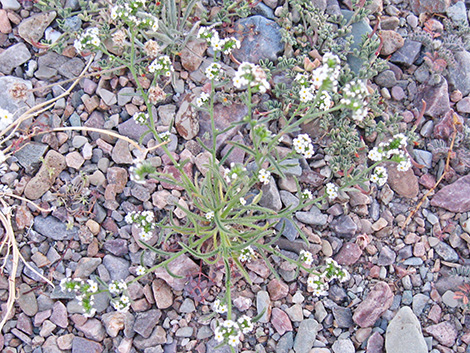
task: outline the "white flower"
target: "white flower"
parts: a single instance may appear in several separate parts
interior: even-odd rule
[[[311,158],[314,154],[314,150],[313,146],[311,142],[311,138],[306,134],[299,134],[293,141],[293,147],[295,152],[301,154],[306,158]]]
[[[265,184],[265,185],[269,184],[270,180],[271,173],[270,172],[265,170],[266,169],[260,169],[258,176],[259,181]]]
[[[116,283],[112,282],[114,283],[109,284],[108,288],[110,293],[113,294],[117,294],[121,291],[118,288],[117,283]]]
[[[208,220],[212,220],[214,217],[214,212],[212,211],[210,211],[206,213],[205,218]]]
[[[407,170],[411,168],[411,162],[409,160],[405,160],[405,161],[400,162],[397,167],[397,170],[401,172],[407,171]]]
[[[383,154],[380,152],[379,151],[377,147],[374,147],[373,149],[369,151],[368,156],[368,158],[372,160],[373,161],[381,161],[383,158]]]
[[[138,266],[135,271],[137,276],[141,276],[145,274],[146,272],[146,268],[142,266]]]
[[[304,250],[300,250],[299,259],[300,261],[304,263],[308,266],[312,264],[313,262],[313,255],[309,252]]]
[[[221,342],[224,340],[224,337],[222,332],[221,331],[220,327],[218,327],[215,329],[215,333],[214,337],[216,341]]]
[[[245,206],[246,204],[246,199],[242,197],[240,197],[239,201],[242,206]]]
[[[223,304],[220,303],[222,302],[218,299],[216,299],[213,304],[213,309],[216,313],[223,314],[227,312],[228,310],[228,309],[227,305]]]
[[[98,291],[98,286],[97,282],[96,282],[92,280],[88,280],[87,282],[89,285],[88,292],[92,292],[93,293]]]
[[[331,200],[335,199],[338,195],[338,187],[332,183],[327,183],[326,188],[326,193],[330,200]]]
[[[8,111],[4,109],[0,108],[0,132],[7,128],[12,122],[13,124],[13,114],[12,114]]]
[[[303,190],[301,196],[304,199],[312,199],[313,197],[312,193],[311,191],[306,189],[307,190]]]
[[[230,336],[228,342],[229,345],[233,347],[235,347],[240,343],[239,338],[238,336]]]

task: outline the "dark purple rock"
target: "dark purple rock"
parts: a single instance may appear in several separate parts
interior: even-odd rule
[[[457,64],[455,67],[449,67],[448,71],[449,71],[448,79],[450,84],[456,89],[460,90],[463,96],[467,96],[470,92],[470,72],[468,68],[470,64],[470,52],[466,51],[458,51],[454,53],[454,57]]]
[[[241,62],[246,62],[257,63],[262,59],[268,59],[271,61],[276,61],[284,49],[284,44],[282,41],[282,36],[280,30],[280,26],[275,22],[258,15],[238,20],[235,24],[235,36],[241,43],[241,48],[233,51],[233,54],[236,59]]]
[[[104,249],[116,256],[122,256],[128,253],[128,248],[127,241],[123,239],[113,239],[106,241],[104,244]]]
[[[423,99],[426,103],[426,107],[425,114],[432,117],[440,117],[446,114],[450,110],[450,106],[448,89],[448,85],[446,79],[442,79],[440,83],[436,85],[432,86],[428,85],[424,85],[419,88],[416,100],[416,106],[421,107]]]
[[[431,201],[432,206],[440,207],[452,212],[458,213],[470,211],[470,175],[462,177],[453,183],[444,187],[436,193],[433,197]]]
[[[388,284],[384,282],[378,282],[368,294],[364,301],[359,304],[354,313],[353,318],[354,322],[361,327],[371,327],[384,312],[389,309],[392,304],[394,296]]]
[[[339,253],[335,256],[335,259],[339,265],[351,265],[357,262],[360,257],[362,253],[362,251],[359,246],[355,243],[349,242],[351,243],[345,243],[342,247]]]
[[[392,264],[395,262],[396,256],[395,252],[392,251],[388,246],[384,246],[381,250],[379,256],[377,264],[379,266],[387,266]]]
[[[415,15],[419,15],[423,13],[445,13],[448,8],[450,4],[450,0],[411,0],[410,3],[411,8]]]
[[[342,215],[336,219],[331,222],[330,227],[338,236],[348,238],[353,237],[357,230],[357,226],[354,222],[349,215]]]
[[[369,353],[382,353],[383,351],[384,340],[383,338],[379,332],[374,332],[369,338],[367,344],[367,350],[365,350]]]
[[[86,339],[79,337],[74,337],[73,341],[72,342],[72,353],[100,353],[103,351],[103,347],[98,343],[91,340]]]
[[[403,47],[399,49],[391,56],[390,61],[393,63],[401,65],[408,67],[412,65],[418,57],[422,46],[423,45],[419,42],[406,39]]]
[[[121,135],[126,136],[136,141],[140,142],[141,137],[143,136],[142,140],[142,144],[146,145],[153,136],[151,133],[147,133],[144,137],[144,135],[148,130],[148,128],[135,122],[135,120],[131,118],[122,123],[117,126],[118,130]]]

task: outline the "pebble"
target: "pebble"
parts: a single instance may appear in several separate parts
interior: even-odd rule
[[[383,40],[383,45],[380,52],[381,55],[387,56],[392,54],[404,46],[404,40],[402,36],[397,32],[392,30],[382,30],[381,32],[382,42]]]
[[[395,252],[388,247],[389,246],[385,246],[381,249],[378,260],[377,265],[382,266],[386,266],[391,265],[395,262],[396,256]]]
[[[399,172],[396,167],[396,163],[387,163],[388,179],[388,183],[392,190],[396,192],[399,195],[406,198],[413,198],[417,196],[419,191],[418,179],[411,168],[404,172]]]
[[[80,337],[76,336],[73,338],[72,345],[72,353],[100,353],[104,350],[101,344],[97,342]]]
[[[333,310],[332,308],[334,318],[336,322],[337,327],[342,328],[347,328],[351,327],[355,324],[354,323],[352,319],[352,312],[350,308],[345,308],[338,306],[333,306]]]
[[[278,308],[273,308],[272,311],[271,318],[271,322],[277,332],[281,335],[288,331],[292,331],[293,329],[292,324],[290,320],[288,315],[282,310]]]
[[[453,67],[448,69],[449,71],[449,83],[453,85],[456,89],[460,90],[463,96],[467,96],[470,92],[470,73],[464,69],[470,64],[470,52],[463,50],[454,53],[454,57],[457,64]]]
[[[29,285],[22,283],[19,287],[18,291],[19,295],[17,302],[22,312],[30,317],[35,316],[38,311],[38,305],[35,294]]]
[[[183,278],[176,278],[172,276],[167,272],[165,268],[159,268],[154,271],[155,276],[162,279],[172,288],[176,290],[183,290],[184,286],[186,282],[186,276],[198,273],[200,267],[186,255],[182,255],[168,264],[168,269],[174,274]]]
[[[451,184],[445,186],[436,193],[431,200],[431,206],[441,207],[449,211],[457,213],[466,212],[470,211],[470,197],[468,197],[470,189],[470,176],[465,176],[460,178],[456,181]]]
[[[159,320],[162,315],[161,311],[157,309],[153,309],[142,313],[137,313],[135,316],[135,321],[133,329],[140,335],[145,338],[149,338],[157,324]]]
[[[459,300],[455,299],[454,300],[455,294],[453,291],[449,290],[448,290],[442,295],[442,299],[443,303],[449,307],[454,308],[458,307],[460,304]]]
[[[385,346],[386,352],[395,353],[407,353],[411,352],[416,353],[427,353],[428,351],[427,346],[422,333],[421,326],[416,316],[408,306],[403,306],[390,322],[387,327],[385,339]]]
[[[192,299],[188,298],[186,298],[183,302],[179,310],[180,312],[185,313],[191,313],[195,311],[195,307],[194,302]]]
[[[341,215],[341,216],[335,219],[330,223],[330,227],[338,236],[348,238],[354,236],[357,230],[357,226],[356,224],[349,215]]]
[[[263,207],[271,209],[275,211],[280,211],[282,207],[281,199],[277,185],[273,177],[270,177],[270,182],[266,185],[262,185],[262,190],[263,194],[259,203]]]
[[[164,344],[167,342],[166,333],[165,329],[161,326],[157,326],[153,331],[151,335],[147,338],[141,337],[143,336],[138,336],[135,338],[133,343],[136,348],[140,350],[144,350],[144,349],[156,346],[160,344]]]
[[[30,60],[31,56],[29,51],[24,43],[18,43],[7,48],[7,49],[0,53],[0,70],[3,74],[8,75],[17,67],[21,65]]]
[[[361,327],[371,327],[377,320],[392,304],[394,296],[389,286],[384,282],[378,282],[371,290],[363,301],[359,304],[354,313],[353,318],[354,322]]]
[[[328,215],[322,213],[316,206],[312,206],[312,207],[309,212],[299,211],[295,213],[295,217],[301,222],[307,224],[313,225],[317,225],[321,226],[326,225],[328,219]]]
[[[0,0],[3,9],[7,10],[11,10],[16,11],[20,9],[21,8],[21,4],[16,0]]]
[[[424,331],[432,336],[443,345],[451,348],[454,344],[458,334],[458,332],[454,324],[449,321],[445,321],[438,324],[432,325],[425,328]]]
[[[125,279],[129,274],[129,265],[130,267],[129,261],[125,260],[124,258],[118,257],[111,255],[106,255],[103,259],[103,264],[107,270],[108,270],[112,280],[118,280]]]
[[[38,216],[34,218],[33,229],[40,234],[48,238],[58,241],[64,240],[68,240],[72,238],[78,234],[78,228],[75,226],[68,230],[66,224],[55,217],[51,216],[46,217]]]
[[[267,287],[269,293],[270,299],[274,301],[279,300],[286,297],[289,292],[289,288],[282,280],[274,279],[269,282],[269,283]]]
[[[310,349],[313,348],[313,344],[314,344],[319,326],[318,322],[312,319],[306,319],[300,323],[294,342],[294,346],[293,346],[295,353],[309,353]]]
[[[56,325],[62,328],[67,328],[69,323],[68,320],[67,310],[65,306],[62,302],[58,301],[53,304],[52,313],[50,317],[50,321]]]
[[[457,111],[460,113],[462,113],[466,114],[470,113],[470,97],[466,97],[462,99],[456,104]]]
[[[332,344],[332,349],[334,353],[355,353],[356,351],[353,342],[349,339],[340,339],[336,341]]]
[[[421,42],[414,41],[412,40],[406,39],[404,42],[402,47],[400,48],[391,56],[390,61],[393,63],[407,67],[410,67],[416,61],[419,56],[422,45]]]
[[[261,290],[257,292],[256,297],[256,306],[258,315],[259,315],[263,312],[264,312],[260,319],[259,318],[259,322],[265,323],[269,322],[271,314],[272,307],[271,305],[271,301],[268,292],[263,290]]]
[[[301,322],[304,318],[304,317],[301,304],[294,304],[294,305],[286,309],[285,308],[285,312],[290,316],[288,317],[294,322]]]
[[[362,251],[359,246],[355,243],[354,243],[349,242],[344,244],[341,248],[340,252],[336,255],[334,259],[336,260],[338,264],[343,265],[352,265],[358,261],[362,254]]]
[[[449,245],[442,241],[437,244],[437,245],[433,247],[437,254],[444,260],[450,262],[458,262],[459,258],[459,256],[455,250]]]

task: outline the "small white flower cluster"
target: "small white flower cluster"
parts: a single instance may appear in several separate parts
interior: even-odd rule
[[[236,38],[232,37],[221,39],[220,40],[218,32],[214,29],[209,27],[200,27],[198,33],[198,37],[202,39],[206,40],[207,44],[211,46],[214,52],[221,52],[227,55],[230,54],[232,50],[236,48],[239,49],[241,44]]]
[[[400,133],[392,138],[389,142],[382,142],[371,150],[369,151],[368,156],[372,161],[377,162],[385,160],[390,160],[398,163],[397,168],[398,171],[406,171],[411,167],[411,163],[409,159],[405,154],[404,150],[409,142],[407,138],[404,134]]]
[[[156,85],[149,88],[148,91],[148,99],[151,104],[155,104],[159,102],[164,101],[166,97],[166,94],[162,88],[157,84]]]
[[[325,192],[330,200],[334,200],[337,196],[338,198],[338,188],[335,184],[331,183],[327,183],[326,186]]]
[[[13,123],[13,114],[12,114],[8,111],[5,109],[0,108],[0,131],[2,131],[8,127],[9,125]]]
[[[203,92],[202,92],[199,98],[196,99],[196,104],[198,107],[202,107],[204,105],[208,102],[209,102],[210,96],[210,94]]]
[[[86,50],[95,49],[99,46],[101,42],[99,38],[99,32],[98,28],[94,27],[92,28],[88,28],[80,35],[78,37],[74,42],[74,46],[77,52],[80,53]]]
[[[65,278],[60,281],[60,287],[63,292],[75,292],[77,300],[84,310],[84,316],[88,317],[92,317],[96,313],[96,309],[93,308],[94,300],[94,295],[99,291],[98,283],[92,280],[83,281],[82,279],[77,279]]]
[[[211,221],[214,217],[215,215],[213,211],[209,211],[205,214],[205,218],[209,221]]]
[[[311,138],[306,134],[299,134],[293,141],[293,143],[294,151],[299,154],[302,154],[304,158],[310,158],[315,154],[314,150],[313,145],[311,142]]]
[[[317,107],[322,110],[328,110],[333,104],[331,97],[325,90],[330,90],[336,92],[341,69],[340,65],[340,59],[335,55],[331,53],[325,53],[322,59],[322,65],[311,72],[310,76],[306,74],[298,74],[295,78],[296,83],[300,85],[299,96],[301,102],[308,102],[313,101],[318,90],[322,90],[322,95],[319,100]]]
[[[140,159],[136,159],[134,162],[135,164],[129,168],[129,172],[130,178],[133,182],[140,184],[145,184],[146,182],[146,176],[152,173],[156,170],[155,169],[150,163],[145,161],[141,161]]]
[[[111,295],[118,295],[120,294],[127,289],[127,285],[125,281],[123,280],[114,280],[108,285],[108,289]]]
[[[150,73],[154,73],[158,75],[162,75],[168,77],[170,77],[174,69],[170,59],[169,56],[165,55],[157,58],[149,65],[148,69]]]
[[[266,72],[260,67],[251,63],[244,62],[240,64],[240,65],[233,79],[233,84],[236,88],[241,89],[241,88],[249,85],[252,88],[253,92],[259,91],[261,93],[265,93],[270,86],[267,80]]]
[[[149,40],[145,42],[144,46],[143,50],[144,49],[145,54],[151,58],[155,58],[157,57],[161,50],[161,49],[159,45],[156,41],[152,40]]]
[[[319,296],[324,296],[328,295],[329,282],[338,279],[341,283],[349,280],[350,276],[348,272],[339,265],[332,259],[326,259],[326,265],[323,270],[320,276],[316,275],[310,275],[307,281],[308,290],[312,291],[314,295]]]
[[[304,250],[300,250],[299,257],[299,261],[306,264],[308,266],[310,266],[313,262],[313,255],[309,252]]]
[[[149,118],[149,116],[147,113],[141,112],[138,112],[134,113],[133,117],[132,117],[136,123],[140,125],[144,125],[148,122]]]
[[[235,347],[240,343],[240,338],[242,333],[246,334],[252,331],[254,326],[251,320],[248,316],[244,315],[237,320],[237,322],[230,320],[226,320],[215,329],[215,340],[220,343],[224,342],[229,344],[230,346]]]
[[[220,81],[223,77],[223,72],[220,64],[216,63],[211,63],[205,70],[205,75],[208,79],[216,81]]]
[[[110,302],[114,309],[118,311],[119,312],[127,312],[130,306],[130,297],[126,295],[121,295],[123,296],[113,298]]]
[[[155,228],[154,219],[154,215],[152,211],[148,211],[136,212],[134,211],[126,215],[125,220],[129,224],[135,223],[140,229],[140,237],[142,241],[149,241],[153,235],[153,231]]]
[[[238,179],[238,178],[243,176],[246,172],[246,168],[241,164],[232,162],[230,165],[230,169],[226,168],[224,170],[224,177],[227,183],[230,183]]]
[[[216,313],[221,314],[227,313],[228,309],[227,305],[221,303],[220,299],[216,299],[213,303],[213,309]]]
[[[306,189],[304,190],[303,190],[301,194],[301,198],[305,200],[308,200],[313,198],[312,192],[310,190]]]
[[[386,182],[388,178],[388,175],[386,169],[383,167],[379,166],[375,168],[373,173],[371,176],[370,181],[377,184],[379,186],[383,186]]]
[[[260,169],[258,176],[259,181],[266,185],[269,184],[270,180],[271,173],[270,172],[265,170],[266,169]]]
[[[158,30],[158,19],[150,15],[146,12],[142,11],[138,12],[146,5],[146,0],[135,0],[131,1],[126,1],[125,3],[116,5],[112,7],[110,15],[112,20],[119,20],[129,25],[143,29],[149,29],[155,32]]]
[[[130,298],[126,293],[128,288],[127,283],[123,280],[113,280],[108,286],[109,293],[113,296],[110,302],[114,309],[120,312],[127,312],[130,306]]]
[[[170,139],[171,135],[170,131],[165,131],[160,133],[159,132],[158,136],[161,140],[161,141],[165,142],[163,141],[168,141]]]
[[[353,111],[352,119],[358,121],[362,121],[366,117],[368,113],[368,109],[365,105],[365,101],[368,95],[369,95],[366,84],[360,80],[355,80],[346,84],[343,88],[343,97],[340,102]]]
[[[145,274],[147,270],[146,269],[144,266],[139,265],[135,270],[135,272],[137,276],[141,276]]]
[[[238,258],[240,262],[249,262],[256,257],[256,253],[255,252],[251,246],[247,246],[246,248],[242,249]]]

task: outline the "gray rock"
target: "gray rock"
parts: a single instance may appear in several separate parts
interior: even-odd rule
[[[297,229],[294,225],[293,222],[285,218],[283,218],[276,224],[275,229],[280,232],[282,228],[282,235],[288,239],[288,240],[293,241],[296,239],[299,233]]]
[[[117,126],[117,128],[120,134],[130,138],[143,144],[146,145],[152,137],[152,133],[146,133],[149,129],[145,126],[139,125],[135,120],[131,118],[122,123]]]
[[[154,310],[149,310],[145,312],[136,314],[136,319],[134,325],[134,331],[140,335],[145,338],[149,338],[162,315],[161,311],[157,309],[152,309]]]
[[[281,210],[282,206],[280,195],[275,181],[273,177],[270,177],[270,182],[262,186],[262,190],[263,194],[259,203],[260,206],[268,208],[277,211]]]
[[[312,206],[312,207],[309,212],[299,211],[295,213],[295,217],[301,222],[307,224],[323,226],[327,223],[328,217],[328,215],[322,213],[316,206]]]
[[[336,353],[355,353],[356,351],[354,345],[350,339],[339,339],[333,343],[332,348],[333,352]]]
[[[72,229],[67,229],[67,225],[56,218],[52,216],[43,217],[38,215],[34,220],[33,229],[42,235],[51,239],[59,241],[65,240],[69,240],[78,235],[78,228],[74,226]]]
[[[383,87],[390,88],[396,85],[397,81],[395,75],[395,73],[391,70],[385,70],[377,75],[374,79],[375,83]]]
[[[293,335],[294,337],[293,332],[286,332],[279,340],[276,346],[276,352],[279,353],[287,353],[293,348],[294,340]]]
[[[333,315],[335,319],[336,323],[339,328],[347,328],[351,327],[355,324],[354,323],[352,319],[352,312],[350,308],[345,308],[338,306],[333,306]]]
[[[453,21],[453,22],[462,24],[468,26],[468,21],[466,13],[466,7],[464,1],[458,1],[447,9],[447,14]]]
[[[377,263],[378,266],[387,266],[392,264],[395,262],[396,256],[395,252],[388,247],[389,246],[385,246],[381,249]]]
[[[64,21],[64,26],[67,30],[71,32],[75,32],[79,30],[81,28],[82,24],[82,20],[77,16],[73,16],[71,17],[67,17]]]
[[[7,10],[11,10],[15,11],[20,9],[21,8],[21,4],[16,0],[0,0],[3,9]]]
[[[85,279],[91,275],[101,263],[101,258],[84,257],[79,260],[79,261],[75,270],[74,274],[74,278],[78,278]]]
[[[294,349],[295,353],[308,353],[311,349],[315,341],[319,325],[317,321],[313,319],[306,319],[300,323],[294,342]]]
[[[449,67],[448,70],[449,74],[448,75],[449,84],[450,84],[456,89],[460,90],[463,96],[467,96],[470,92],[470,71],[465,69],[470,66],[470,52],[466,51],[459,51],[454,53],[454,56],[456,63],[455,67]]]
[[[263,290],[261,290],[257,292],[256,301],[257,313],[260,314],[264,311],[264,313],[261,317],[259,321],[260,322],[265,323],[269,322],[271,314],[271,301],[268,292]]]
[[[112,152],[111,156],[114,162],[118,164],[133,164],[133,158],[130,152],[129,147],[129,143],[121,139],[118,139],[112,151]]]
[[[130,262],[122,258],[111,255],[106,255],[103,259],[103,264],[109,272],[112,280],[118,280],[125,279],[129,274],[129,270]]]
[[[195,311],[195,307],[194,302],[192,299],[188,298],[186,298],[183,302],[179,310],[183,313],[191,313]]]
[[[48,145],[37,142],[30,142],[25,145],[21,149],[14,153],[14,155],[18,160],[19,163],[25,168],[27,173],[32,173],[33,169],[37,167],[45,153],[48,147]]]
[[[252,13],[255,14],[260,15],[266,18],[273,20],[275,20],[275,18],[273,10],[262,2],[259,2],[256,6],[252,8]]]
[[[427,151],[414,149],[413,152],[416,162],[423,165],[428,168],[431,168],[432,166],[432,153]]]
[[[359,49],[360,44],[364,35],[368,35],[372,33],[372,29],[368,23],[363,19],[359,21],[352,24],[351,28],[351,32],[349,36],[352,36],[353,40],[351,47],[351,50]],[[353,71],[357,74],[363,65],[363,60],[351,54],[348,54],[347,61],[352,71]],[[354,12],[347,10],[341,10],[342,14],[346,20],[350,20]]]
[[[427,295],[419,293],[413,297],[412,305],[413,311],[416,316],[420,316],[428,303],[430,298]]]
[[[80,337],[76,336],[73,338],[72,345],[72,353],[100,353],[104,350],[101,344],[97,342]]]
[[[29,51],[24,43],[19,43],[9,47],[9,48],[0,53],[0,70],[3,74],[8,75],[17,67],[23,64],[28,61],[32,57]]]
[[[18,26],[18,35],[30,44],[38,43],[43,36],[46,29],[55,18],[56,14],[55,10],[50,12],[45,12],[41,13],[28,17],[21,22]]]
[[[291,175],[299,177],[302,175],[302,169],[300,165],[300,163],[298,159],[286,159],[279,163],[280,166],[282,166],[284,174],[289,175]]]
[[[128,244],[127,240],[123,239],[111,239],[107,241],[106,241],[103,246],[105,250],[109,251],[112,254],[116,256],[122,256],[128,253]]]
[[[401,65],[408,67],[412,65],[415,62],[419,55],[422,45],[420,42],[410,40],[406,39],[403,46],[394,53],[393,54],[390,59],[391,62],[396,64]]]
[[[134,88],[130,87],[123,87],[118,91],[117,100],[119,106],[123,106],[130,102],[135,94],[135,92]]]
[[[282,41],[282,36],[280,30],[280,26],[275,22],[258,15],[238,20],[235,24],[236,29],[235,34],[236,38],[241,41],[241,48],[233,51],[233,54],[236,59],[241,62],[246,62],[257,63],[262,59],[268,59],[272,61],[277,61],[278,57],[284,49],[284,44]]]
[[[441,240],[434,248],[434,249],[439,256],[444,260],[450,262],[456,262],[459,260],[459,256],[455,250],[449,245]]]
[[[421,326],[416,316],[415,316],[410,308],[405,306],[406,307],[401,308],[389,324],[386,331],[385,342],[386,353],[407,353],[411,352],[416,353],[427,353],[428,351],[427,346],[422,333]]]
[[[337,218],[331,222],[330,227],[338,236],[343,237],[353,237],[357,230],[357,226],[349,215],[341,215],[341,216]]]
[[[221,344],[213,338],[207,342],[206,347],[207,353],[232,353],[231,347],[228,345],[224,345],[220,347],[217,347]],[[235,352],[239,352],[238,347],[235,347]]]
[[[19,286],[19,294],[17,302],[22,312],[27,315],[31,317],[35,315],[38,311],[38,305],[36,297],[34,291],[32,291],[30,286],[24,283]]]
[[[26,94],[25,98],[21,99],[13,97],[11,93],[12,88],[18,85],[25,85],[28,90],[32,89],[32,83],[28,81],[12,76],[4,76],[0,78],[0,107],[8,111],[13,114],[17,112],[18,109],[23,108],[27,108],[31,107],[35,105],[35,98],[33,93],[29,91]],[[3,67],[3,65],[0,61],[0,67]],[[15,61],[15,67],[19,64]],[[15,118],[20,115],[16,114]]]
[[[149,338],[145,338],[141,336],[137,336],[134,340],[134,346],[139,350],[143,350],[147,348],[153,347],[157,345],[166,343],[167,342],[166,333],[165,329],[161,326],[157,326],[153,331]]]

